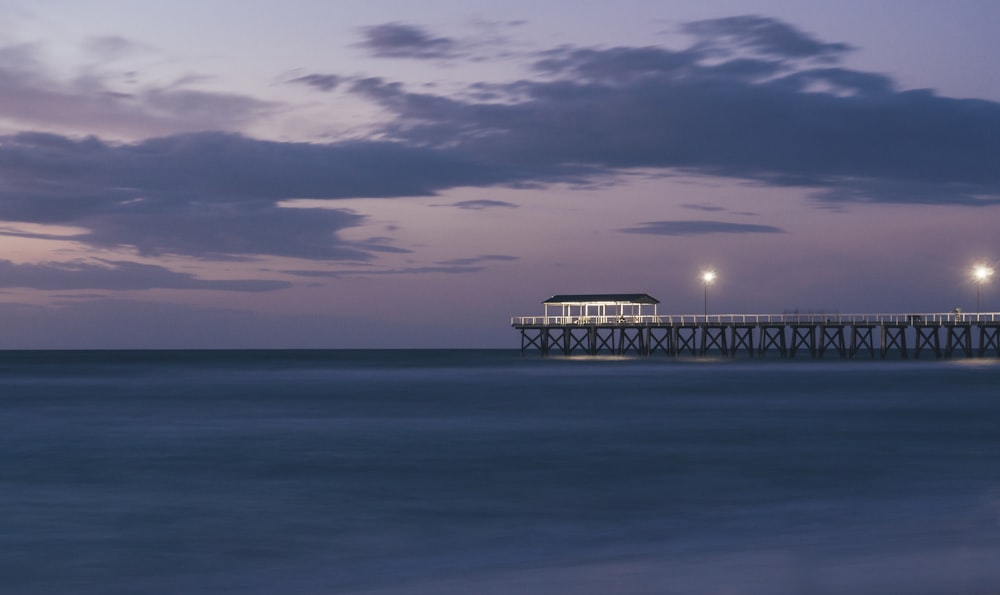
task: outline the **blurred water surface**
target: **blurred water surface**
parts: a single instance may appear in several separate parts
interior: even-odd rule
[[[789,594],[1000,593],[1000,360],[912,361],[736,361],[593,358],[521,358],[517,351],[242,351],[0,352],[0,591],[7,593],[670,593]]]

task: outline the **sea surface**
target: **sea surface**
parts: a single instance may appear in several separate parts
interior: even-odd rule
[[[522,357],[518,351],[375,351],[182,351],[0,352],[0,592],[14,594],[237,593],[260,594],[724,594],[728,595],[845,594],[983,595],[1000,593],[1000,359],[845,361],[827,360],[761,361]]]

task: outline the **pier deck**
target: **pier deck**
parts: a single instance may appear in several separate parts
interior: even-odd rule
[[[1000,312],[974,314],[950,312],[943,313],[843,314],[717,314],[699,315],[617,314],[609,316],[573,315],[512,317],[511,326],[520,332],[522,355],[534,349],[543,355],[598,355],[602,354],[651,356],[659,353],[671,357],[718,355],[732,357],[740,354],[763,358],[773,353],[783,358],[809,357],[871,358],[897,355],[902,358],[940,357],[1000,357]]]

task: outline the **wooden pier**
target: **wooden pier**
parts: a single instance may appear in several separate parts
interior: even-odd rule
[[[656,312],[658,301],[646,294],[588,294],[555,296],[544,302],[545,314],[541,316],[522,316],[511,318],[511,325],[520,332],[522,355],[534,350],[543,355],[580,355],[695,356],[809,358],[906,358],[1000,357],[1000,313],[961,313],[825,314],[739,314],[661,315]]]

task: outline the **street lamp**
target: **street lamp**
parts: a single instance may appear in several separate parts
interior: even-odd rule
[[[707,322],[707,293],[708,285],[712,283],[716,278],[716,274],[714,270],[709,270],[702,273],[702,278],[704,286],[704,314],[706,317]]]
[[[982,284],[990,279],[994,273],[993,269],[987,265],[979,264],[974,267],[972,274],[975,281],[977,290],[976,295],[976,307],[977,321],[980,313],[980,289]]]

